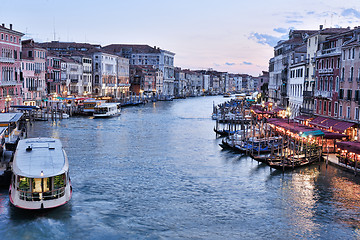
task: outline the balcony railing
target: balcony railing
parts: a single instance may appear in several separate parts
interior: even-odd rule
[[[314,97],[314,92],[312,91],[304,91],[303,94],[304,99],[306,96],[306,98],[310,98]]]
[[[333,68],[329,68],[327,69],[320,69],[318,70],[319,74],[332,73],[333,73]]]
[[[35,69],[35,74],[37,74],[41,73],[41,69]]]
[[[0,84],[0,86],[13,86],[17,85],[17,81],[1,81]]]
[[[326,91],[316,90],[314,96],[317,97],[332,98],[332,92],[328,91]]]
[[[314,110],[312,109],[302,108],[301,106],[300,111],[301,113],[308,114],[313,114]]]
[[[78,79],[71,79],[71,83],[78,83]]]
[[[25,191],[18,189],[19,193],[19,198],[22,200],[29,201],[33,201],[48,200],[57,199],[64,196],[65,194],[65,187],[50,191],[44,192],[42,193]]]
[[[37,91],[37,87],[28,87],[28,91]]]
[[[15,61],[15,59],[14,58],[0,57],[0,62],[5,63],[14,63]]]

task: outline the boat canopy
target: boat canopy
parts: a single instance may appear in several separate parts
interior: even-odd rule
[[[23,115],[23,113],[0,113],[0,123],[11,123],[19,121],[19,120]]]
[[[54,176],[62,174],[68,170],[68,163],[67,158],[63,150],[62,145],[59,139],[47,138],[30,138],[28,139],[24,139],[19,141],[14,158],[13,166],[13,170],[14,174],[26,177],[35,178],[42,178]]]

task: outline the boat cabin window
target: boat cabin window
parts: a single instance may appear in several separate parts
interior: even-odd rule
[[[28,201],[34,201],[47,200],[56,199],[61,197],[65,195],[66,179],[66,173],[52,177],[44,178],[30,178],[18,176],[17,181],[17,189],[20,193],[20,199]]]
[[[105,114],[109,111],[107,107],[96,107],[98,108],[94,108],[96,109],[94,110],[96,114]]]

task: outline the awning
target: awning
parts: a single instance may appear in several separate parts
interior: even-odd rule
[[[333,130],[341,132],[343,132],[347,129],[357,124],[349,122],[342,121],[340,122],[339,122],[333,126]]]
[[[349,138],[349,136],[344,134],[332,132],[327,131],[323,131],[325,135],[324,138],[325,139],[338,139],[340,140],[344,138]]]
[[[339,142],[335,144],[341,149],[346,150],[350,152],[357,153],[355,154],[360,154],[360,142]]]
[[[325,120],[318,124],[316,125],[323,128],[330,129],[332,127],[336,124],[340,122],[341,122],[341,121],[333,119],[327,118]]]
[[[315,137],[316,135],[316,137],[320,136],[324,136],[325,135],[324,132],[323,132],[320,130],[316,130],[312,131],[308,131],[304,132],[299,136],[303,137],[307,137],[310,136]]]
[[[309,124],[317,126],[319,124],[320,124],[327,119],[327,118],[319,116],[320,117],[317,117],[309,122]]]

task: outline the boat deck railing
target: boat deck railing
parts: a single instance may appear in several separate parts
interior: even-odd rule
[[[63,187],[52,191],[40,192],[33,192],[25,191],[18,189],[19,193],[20,193],[20,197],[19,197],[21,200],[30,201],[50,200],[57,199],[64,196],[65,194],[65,187]]]

